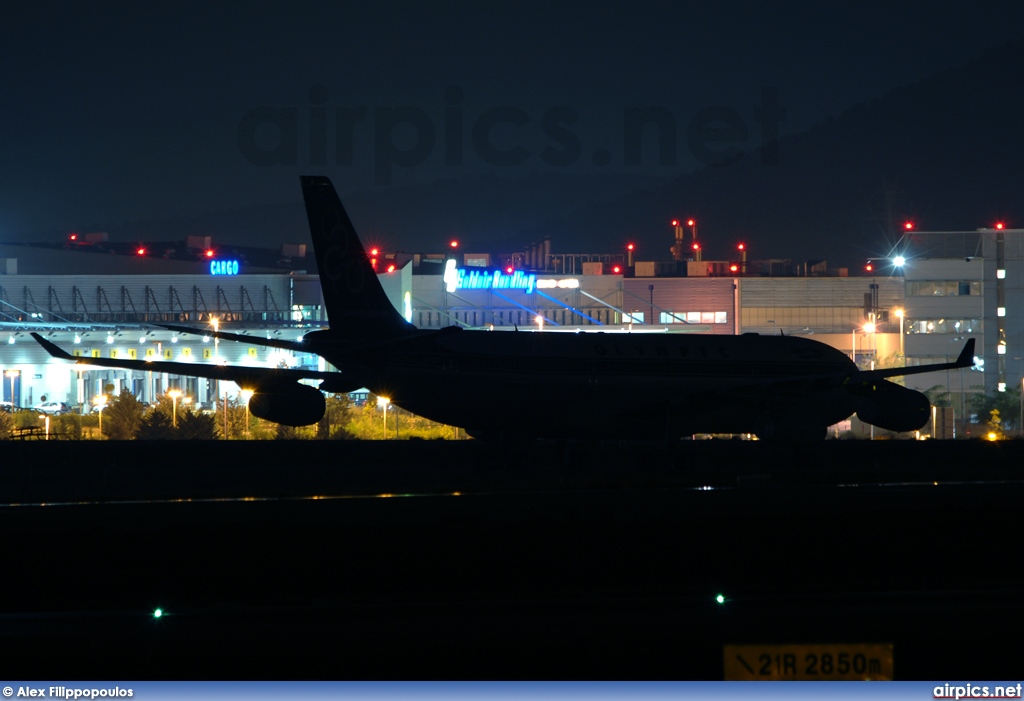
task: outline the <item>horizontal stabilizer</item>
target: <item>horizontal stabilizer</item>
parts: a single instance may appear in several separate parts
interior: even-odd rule
[[[969,338],[955,361],[951,363],[945,363],[896,368],[890,368],[868,371],[861,371],[856,374],[857,380],[869,381],[875,379],[882,379],[893,377],[913,375],[954,369],[969,368],[974,366],[975,344],[975,338]]]
[[[956,366],[962,368],[971,367],[974,365],[975,345],[975,339],[970,337],[955,362]]]

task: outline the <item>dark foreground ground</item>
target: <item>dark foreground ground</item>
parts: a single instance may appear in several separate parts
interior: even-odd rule
[[[1016,679],[1024,656],[1024,556],[1021,508],[1024,489],[1024,444],[839,442],[798,449],[739,442],[692,442],[671,450],[648,446],[528,446],[498,449],[477,443],[48,443],[0,446],[0,658],[9,677],[152,679],[468,679],[722,679],[725,643],[892,643],[896,679]],[[167,613],[157,621],[149,614],[159,606]]]

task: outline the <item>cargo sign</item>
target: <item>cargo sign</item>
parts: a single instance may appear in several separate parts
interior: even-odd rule
[[[725,645],[723,651],[724,679],[731,681],[758,680],[769,681],[832,680],[836,681],[893,680],[893,653],[892,644],[807,644],[803,645]]]
[[[239,272],[239,262],[236,260],[215,260],[209,262],[209,270],[211,275],[237,275]]]

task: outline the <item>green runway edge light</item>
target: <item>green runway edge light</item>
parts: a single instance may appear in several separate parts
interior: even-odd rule
[[[719,594],[715,597],[715,601],[720,605],[725,603],[726,599],[726,598],[723,594]]]
[[[155,619],[160,619],[164,614],[163,610],[160,608],[155,608],[152,613],[152,617]]]

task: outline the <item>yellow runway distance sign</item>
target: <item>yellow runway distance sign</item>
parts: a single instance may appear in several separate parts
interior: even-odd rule
[[[732,681],[755,680],[765,681],[842,680],[848,681],[867,680],[893,680],[893,646],[889,644],[787,644],[783,645],[725,645],[723,651],[724,679]]]

